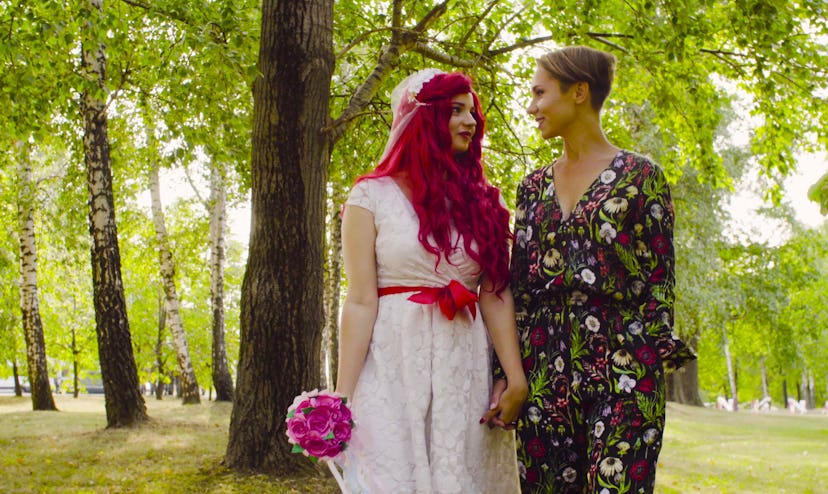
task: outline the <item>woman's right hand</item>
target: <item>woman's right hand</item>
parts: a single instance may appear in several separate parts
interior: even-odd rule
[[[528,387],[525,381],[508,385],[506,380],[500,379],[494,382],[490,402],[490,407],[481,420],[481,423],[487,422],[491,428],[495,426],[510,430],[515,429],[516,421],[525,402],[528,394]]]

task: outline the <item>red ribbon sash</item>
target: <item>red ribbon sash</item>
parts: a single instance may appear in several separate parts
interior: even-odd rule
[[[411,292],[418,292],[408,297],[411,302],[428,305],[438,303],[441,311],[449,320],[453,320],[455,314],[466,306],[471,313],[474,320],[476,316],[476,304],[479,296],[455,280],[451,280],[449,284],[443,287],[405,286],[395,286],[378,288],[378,296]]]

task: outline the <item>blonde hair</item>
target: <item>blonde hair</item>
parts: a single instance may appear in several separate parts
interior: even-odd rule
[[[538,66],[544,69],[555,79],[560,83],[561,91],[567,91],[574,84],[578,82],[586,82],[589,86],[591,97],[591,105],[596,111],[600,111],[604,102],[610,93],[614,77],[616,58],[613,54],[584,46],[570,46],[548,52],[537,59]]]

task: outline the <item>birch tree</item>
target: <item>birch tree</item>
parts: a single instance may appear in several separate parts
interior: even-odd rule
[[[26,349],[33,410],[57,410],[52,394],[46,358],[46,352],[40,308],[37,279],[37,253],[34,214],[36,184],[33,179],[30,154],[26,145],[18,143],[19,158],[18,211],[18,226],[20,257],[20,304]]]
[[[92,243],[91,252],[94,301],[99,357],[106,402],[107,427],[115,428],[135,425],[147,421],[146,407],[140,389],[132,346],[122,279],[113,194],[109,144],[107,128],[107,110],[103,99],[106,95],[106,58],[102,29],[104,25],[102,0],[85,0],[80,12],[85,22],[82,31],[82,51],[81,66],[89,82],[81,93],[81,109],[84,132],[83,143],[89,199],[89,220]]]
[[[175,264],[169,245],[168,237],[160,195],[159,174],[159,167],[156,159],[150,163],[149,181],[151,197],[152,213],[158,247],[162,286],[163,285],[166,320],[169,325],[173,338],[173,343],[178,363],[183,404],[196,404],[200,403],[199,385],[194,371],[187,342],[187,338],[180,314],[180,302],[175,282]],[[150,139],[150,144],[155,141]]]
[[[226,199],[225,182],[220,168],[214,162],[210,167],[210,197],[209,201],[210,229],[209,239],[210,249],[210,268],[212,323],[212,375],[217,401],[233,401],[233,385],[227,362],[227,353],[225,335],[224,278],[225,259]]]

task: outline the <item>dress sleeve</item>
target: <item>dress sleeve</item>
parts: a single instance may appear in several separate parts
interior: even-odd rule
[[[357,182],[353,187],[344,205],[350,205],[357,206],[375,213],[375,201],[374,197],[371,193],[371,184],[374,180],[367,179]]]
[[[527,281],[528,264],[526,249],[527,228],[526,213],[528,205],[526,201],[526,190],[525,181],[518,185],[516,196],[515,221],[510,267],[510,287],[513,293],[517,322],[520,329],[521,320],[527,313],[528,298]],[[495,379],[505,379],[505,374],[497,357],[493,351],[493,375]]]
[[[687,345],[677,337],[673,331],[675,292],[675,260],[673,240],[674,222],[674,212],[669,187],[661,169],[652,163],[646,162],[640,183],[642,203],[639,204],[637,221],[634,227],[640,248],[636,249],[645,283],[644,298],[642,309],[646,330],[653,339],[667,372],[675,370],[696,357]]]

